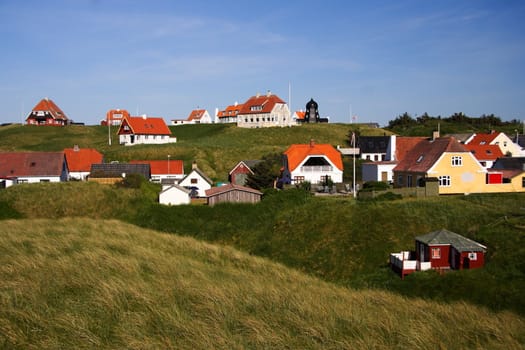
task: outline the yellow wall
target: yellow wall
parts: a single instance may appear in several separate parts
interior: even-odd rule
[[[445,152],[427,174],[430,177],[437,177],[445,175],[450,175],[450,187],[439,186],[439,194],[453,194],[478,193],[485,192],[486,171],[479,163],[470,152]],[[452,166],[452,156],[458,156],[462,157],[462,166]]]
[[[511,179],[511,183],[495,184],[489,184],[485,185],[485,192],[489,193],[504,192],[525,192],[525,188],[522,184],[522,178],[525,177],[525,170],[523,173]]]

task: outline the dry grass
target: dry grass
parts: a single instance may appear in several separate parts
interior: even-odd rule
[[[457,348],[462,349],[517,349],[525,346],[525,319],[509,312],[496,313],[464,303],[443,304],[401,297],[387,292],[349,290],[329,284],[259,258],[255,258],[229,248],[201,243],[192,239],[162,234],[113,220],[69,219],[55,220],[3,220],[0,239],[0,348],[40,349],[44,348],[217,349],[271,348],[280,349],[356,349],[360,348],[399,349]]]

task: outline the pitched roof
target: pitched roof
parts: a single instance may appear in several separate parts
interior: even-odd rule
[[[50,115],[55,119],[64,120],[68,120],[68,118],[65,114],[52,100],[48,98],[44,98],[38,103],[33,108],[29,118],[33,112],[38,112],[40,111],[45,112],[49,112]]]
[[[64,149],[64,153],[68,164],[69,171],[74,172],[79,172],[83,171],[86,172],[90,171],[92,164],[98,163],[102,163],[103,159],[103,155],[94,149],[88,148],[81,149],[81,148],[76,147],[74,148],[68,148]]]
[[[243,164],[252,172],[253,172],[252,169],[255,165],[263,161],[261,160],[242,160],[235,165],[229,173],[231,175],[233,171],[239,167],[239,166]]]
[[[205,109],[198,109],[191,111],[189,117],[186,119],[189,121],[196,120],[200,120],[204,115],[206,111]]]
[[[181,160],[173,160],[169,159],[169,168],[168,165],[168,160],[133,160],[129,162],[132,164],[149,164],[151,173],[152,175],[165,174],[184,174],[183,161]]]
[[[426,139],[419,142],[409,151],[407,153],[404,158],[392,171],[422,172],[423,173],[428,171],[437,161],[444,152],[468,152],[468,150],[453,137],[441,137],[433,140],[431,139]]]
[[[63,152],[6,152],[4,153],[0,153],[0,177],[15,177],[38,176],[60,176],[62,172],[65,158]]]
[[[464,145],[466,149],[470,151],[476,158],[481,161],[488,160],[495,160],[500,157],[504,156],[499,146],[495,145],[487,144],[476,144],[470,143]]]
[[[90,176],[94,178],[111,178],[120,177],[124,174],[138,174],[149,180],[150,178],[150,169],[149,164],[141,164],[119,163],[103,163],[99,164],[92,164],[90,172],[91,174]]]
[[[361,153],[386,153],[390,139],[390,136],[362,136],[358,138],[358,144]]]
[[[469,143],[470,144],[476,144],[478,145],[489,144],[501,133],[497,132],[493,132],[491,133],[483,133],[475,134],[475,135]]]
[[[498,169],[491,168],[487,169],[488,174],[489,173],[501,173],[504,179],[511,179],[517,176],[519,176],[525,173],[525,170],[517,169]]]
[[[128,124],[134,134],[147,135],[172,135],[170,130],[162,118],[156,117],[150,117],[143,116],[139,117],[126,117],[122,123],[119,129],[119,134],[127,122]]]
[[[330,144],[317,144],[313,141],[308,144],[294,144],[289,147],[284,153],[287,157],[289,170],[292,171],[296,169],[305,159],[311,156],[326,156],[331,162],[335,167],[342,171],[343,169],[343,164],[342,160],[341,153]]]
[[[175,189],[189,195],[191,192],[191,190],[177,184],[172,184],[168,186],[166,186],[161,190],[160,194],[167,192],[168,192]]]
[[[237,104],[236,102],[236,104],[228,106],[225,110],[221,111],[219,111],[217,115],[219,118],[223,118],[235,116],[238,114],[241,109],[243,105],[244,104]]]
[[[226,184],[226,185],[215,187],[213,187],[205,191],[205,193],[207,197],[216,195],[232,191],[238,191],[247,192],[260,195],[262,196],[262,192],[259,191],[248,187],[232,184]]]
[[[396,142],[395,159],[399,162],[403,160],[408,152],[416,145],[421,141],[422,141],[428,138],[422,137],[405,137],[397,136],[396,138]]]
[[[198,168],[193,168],[189,174],[184,177],[181,181],[182,182],[187,178],[194,172],[196,173],[201,177],[207,182],[211,185],[213,185],[213,181],[205,174]]]
[[[305,118],[306,112],[307,111],[296,111],[295,114],[297,117],[297,119],[303,120]]]
[[[516,169],[525,170],[525,157],[501,157],[496,160],[492,168],[497,169]]]
[[[242,106],[238,114],[267,114],[271,112],[276,104],[286,104],[283,100],[276,95],[272,94],[265,95],[258,95],[250,97]]]
[[[450,245],[460,252],[473,251],[486,251],[487,247],[483,245],[458,234],[445,229],[440,230],[431,232],[425,235],[419,236],[415,238],[417,242],[418,241],[426,244],[435,245]]]

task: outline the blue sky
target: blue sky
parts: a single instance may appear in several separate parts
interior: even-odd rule
[[[0,123],[22,122],[35,104],[44,97],[52,98],[72,120],[97,125],[109,109],[122,108],[132,113],[163,117],[166,121],[187,117],[192,109],[205,108],[211,113],[237,101],[241,103],[258,92],[271,91],[290,103],[292,110],[303,109],[311,97],[318,101],[320,115],[334,122],[350,122],[350,115],[357,115],[359,122],[378,122],[381,126],[402,113],[449,116],[455,112],[462,112],[473,117],[493,113],[505,120],[525,118],[525,1],[448,0],[428,1],[281,1],[267,0],[263,1],[91,0],[0,0],[0,36],[2,51],[0,58]]]

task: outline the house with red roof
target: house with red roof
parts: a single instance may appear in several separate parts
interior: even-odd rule
[[[128,146],[140,144],[163,144],[177,142],[176,138],[170,136],[172,135],[170,130],[162,118],[154,117],[148,117],[145,115],[138,117],[127,117],[123,119],[118,131],[120,144]]]
[[[0,152],[0,187],[7,187],[14,184],[52,182],[58,182],[67,181],[69,171],[66,159],[63,152]]]
[[[109,125],[114,126],[119,126],[125,118],[129,118],[130,116],[129,112],[127,110],[123,109],[112,109],[108,111],[106,115],[106,119],[101,121],[101,125],[105,126]]]
[[[238,119],[237,116],[243,106],[243,104],[238,104],[240,103],[236,102],[232,105],[230,105],[226,107],[226,109],[220,111],[218,110],[216,111],[216,115],[215,122],[218,123],[237,123]]]
[[[70,119],[66,115],[52,100],[46,97],[34,106],[32,110],[29,114],[26,119],[26,125],[39,125],[62,126],[70,124]]]
[[[167,160],[133,160],[129,162],[132,164],[149,164],[150,168],[150,172],[151,176],[150,181],[158,183],[163,183],[163,182],[172,184],[177,183],[185,177],[184,172],[183,160],[175,160],[169,159]]]
[[[243,186],[246,184],[248,176],[254,174],[253,169],[255,165],[259,164],[263,160],[242,160],[237,163],[229,173],[229,179],[230,183]]]
[[[331,145],[327,144],[317,144],[312,139],[309,144],[292,144],[283,154],[283,165],[282,182],[285,184],[298,184],[304,182],[309,182],[312,184],[321,184],[330,181],[334,183],[343,183],[343,165],[341,153]]]
[[[296,110],[292,116],[292,119],[294,123],[299,125],[300,124],[304,123],[305,119],[306,112],[301,110],[297,111]]]
[[[476,158],[484,168],[491,168],[495,161],[499,158],[504,156],[499,146],[494,144],[483,144],[469,143],[464,145],[466,149],[468,149]]]
[[[495,145],[499,147],[503,155],[508,156],[515,157],[519,157],[521,154],[521,147],[517,144],[513,142],[511,138],[502,132],[491,131],[490,133],[481,133],[475,134],[469,139],[465,141],[465,144],[476,145],[474,146],[481,145],[479,146],[488,145]]]
[[[207,110],[203,109],[196,109],[191,111],[189,116],[185,119],[172,119],[171,123],[172,125],[195,124],[208,124],[212,123],[212,120]]]
[[[486,170],[466,147],[457,141],[454,137],[437,137],[439,138],[426,139],[419,142],[409,151],[393,170],[394,182],[394,187],[423,187],[428,178],[434,178],[438,180],[439,186],[439,194],[457,194],[480,193],[485,192],[486,178]]]
[[[68,148],[64,149],[64,152],[68,166],[69,170],[69,180],[73,179],[82,181],[86,180],[90,173],[92,164],[96,164],[103,163],[103,155],[95,149],[87,148],[81,148],[76,145],[72,148]]]
[[[258,94],[249,98],[242,106],[237,116],[237,126],[245,128],[280,127],[291,126],[295,124],[291,117],[291,114],[287,104],[282,99],[268,91],[269,92],[265,95]]]
[[[387,144],[384,156],[377,153],[373,154],[368,152],[369,162],[362,163],[362,179],[364,182],[371,181],[393,182],[393,170],[395,167],[415,145],[426,138],[424,137],[403,137],[395,135],[387,136],[386,142]],[[372,161],[376,156],[385,158],[384,160],[378,161]],[[366,150],[373,150],[373,148],[367,146]],[[383,140],[385,137],[380,137],[379,141]],[[368,142],[368,141],[365,140],[361,143]],[[362,152],[360,156],[364,156]]]

